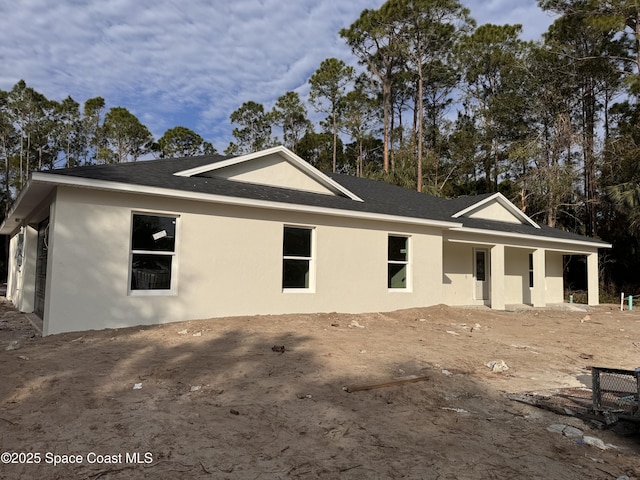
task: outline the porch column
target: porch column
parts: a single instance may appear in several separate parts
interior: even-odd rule
[[[588,297],[588,305],[592,306],[599,305],[599,283],[598,260],[598,253],[587,254],[587,275]]]
[[[496,245],[491,248],[491,272],[490,281],[491,291],[490,295],[491,301],[491,308],[498,310],[505,310],[505,249],[504,245]]]
[[[533,278],[532,301],[533,307],[546,307],[546,251],[540,248],[533,251]]]

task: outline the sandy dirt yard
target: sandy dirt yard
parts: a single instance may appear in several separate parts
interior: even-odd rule
[[[63,334],[40,338],[28,321],[3,299],[0,303],[0,452],[4,453],[0,467],[1,479],[285,479],[620,479],[640,479],[640,437],[596,428],[591,423],[508,399],[506,393],[582,387],[591,365],[635,370],[640,364],[640,314],[605,306],[583,311],[535,310],[508,312],[440,306],[385,313],[264,316],[202,320],[145,327]],[[605,450],[548,429],[555,424],[573,426],[605,443]],[[356,388],[390,382],[413,375],[421,381],[365,390]],[[493,373],[485,364],[502,359],[510,369]]]

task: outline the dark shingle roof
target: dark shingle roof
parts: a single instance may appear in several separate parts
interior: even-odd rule
[[[227,180],[222,178],[198,176],[187,177],[173,175],[178,172],[203,166],[231,158],[219,155],[206,156],[153,160],[119,164],[87,166],[47,171],[43,173],[185,191],[234,197],[361,212],[383,214],[421,219],[462,223],[464,227],[502,232],[606,244],[597,240],[548,227],[537,228],[527,224],[515,224],[471,218],[452,218],[452,215],[486,198],[492,194],[446,199],[430,196],[383,182],[337,174],[326,175],[362,199],[362,202],[343,197]]]
[[[540,228],[536,228],[529,224],[516,224],[487,220],[476,218],[462,218],[460,217],[455,220],[462,221],[463,227],[482,230],[490,230],[498,232],[511,233],[547,237],[572,241],[587,241],[593,243],[601,243],[606,246],[608,244],[592,238],[539,224]]]
[[[346,175],[328,174],[326,175],[361,198],[364,202],[358,202],[342,196],[336,196],[227,180],[222,178],[198,176],[185,177],[173,175],[177,172],[211,164],[229,158],[221,156],[203,156],[187,158],[152,160],[131,163],[89,166],[61,169],[44,172],[60,175],[146,186],[251,199],[347,210],[403,216],[424,219],[456,222],[448,214],[445,207],[446,201],[382,182],[358,178]]]
[[[458,212],[459,212],[493,195],[493,193],[489,193],[485,194],[469,196],[463,196],[451,199],[447,199],[447,211],[451,216]]]

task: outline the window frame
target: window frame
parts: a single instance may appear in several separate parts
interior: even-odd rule
[[[281,284],[282,293],[315,293],[315,263],[316,227],[307,225],[284,224],[282,230],[282,241]],[[285,249],[286,229],[292,229],[305,230],[309,231],[310,251],[310,256],[294,255],[285,255]],[[308,285],[303,287],[285,287],[285,260],[308,261]]]
[[[176,213],[166,212],[148,211],[136,210],[131,212],[130,222],[128,272],[127,294],[131,296],[169,296],[177,294],[178,268],[179,230],[180,226],[180,215]],[[160,217],[171,219],[175,222],[175,233],[174,238],[173,251],[165,250],[154,250],[134,249],[134,220],[135,216]],[[144,255],[170,257],[171,261],[169,285],[169,289],[136,289],[132,288],[133,274],[133,261],[134,255]]]
[[[412,246],[411,235],[396,233],[388,233],[387,238],[387,286],[388,292],[410,292],[412,287],[412,271],[411,264]],[[405,241],[406,256],[405,260],[391,260],[389,251],[390,243],[392,237],[403,238]],[[406,275],[405,287],[391,287],[391,278],[390,269],[391,265],[403,265],[405,268]]]
[[[529,253],[528,255],[529,267],[529,288],[534,288],[534,264],[533,253]]]

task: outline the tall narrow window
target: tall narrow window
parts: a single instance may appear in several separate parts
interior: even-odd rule
[[[172,279],[172,273],[175,254],[176,217],[144,214],[134,214],[132,223],[131,278],[130,287],[132,291],[147,290],[171,290],[174,283]]]
[[[393,289],[406,289],[408,285],[408,272],[409,268],[408,245],[408,237],[390,235],[388,238],[388,288]]]
[[[476,253],[476,281],[482,282],[486,281],[486,252],[482,250],[476,250],[475,255]]]
[[[283,251],[283,275],[282,285],[283,289],[310,289],[312,270],[312,229],[308,228],[294,227],[284,226]]]
[[[534,286],[534,277],[533,258],[533,254],[529,254],[528,259],[529,257],[529,286],[533,288]]]

